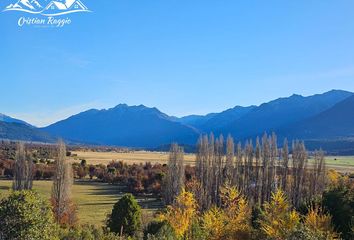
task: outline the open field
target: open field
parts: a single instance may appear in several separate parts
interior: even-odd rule
[[[334,169],[340,172],[348,172],[353,173],[354,171],[354,156],[327,156],[325,157],[327,168],[332,169]],[[310,165],[313,160],[311,159],[310,159],[309,161]]]
[[[103,183],[93,182],[75,182],[73,189],[73,200],[78,206],[78,215],[80,224],[89,224],[102,225],[106,217],[111,211],[113,206],[123,194],[119,186],[115,186]],[[162,207],[159,200],[151,198],[138,199],[138,200],[143,209],[145,214],[152,215],[158,208]],[[33,189],[40,193],[44,198],[49,199],[50,197],[52,182],[50,181],[35,181]],[[6,196],[11,188],[12,181],[0,180],[0,198]]]
[[[80,159],[85,159],[90,164],[108,164],[110,161],[115,160],[123,161],[129,164],[136,163],[143,163],[147,162],[156,163],[167,163],[168,153],[164,152],[154,152],[140,151],[124,153],[114,152],[104,152],[82,151],[73,151],[72,154],[77,154],[77,157],[71,157],[72,160],[76,162],[80,162]],[[354,156],[326,156],[326,161],[328,168],[337,170],[343,172],[354,172]],[[195,161],[195,154],[186,154],[184,156],[186,164],[194,165]],[[310,158],[309,163],[313,162]]]
[[[90,164],[107,164],[113,160],[123,161],[129,164],[150,162],[154,164],[155,163],[167,163],[168,157],[168,153],[164,152],[156,152],[138,151],[125,153],[115,152],[104,152],[82,151],[73,151],[70,153],[78,155],[70,158],[79,163],[80,159],[85,159]],[[195,160],[195,154],[185,154],[184,159],[185,157],[186,164],[194,164]]]

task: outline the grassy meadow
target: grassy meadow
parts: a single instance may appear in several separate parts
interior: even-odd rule
[[[328,169],[334,169],[340,172],[354,173],[354,156],[326,156],[325,158],[326,164]],[[309,160],[310,165],[313,161],[313,159],[309,159]]]
[[[111,211],[113,206],[124,193],[122,192],[120,187],[98,182],[83,182],[76,182],[73,186],[73,199],[78,207],[78,215],[80,224],[87,224],[102,225],[106,217]],[[151,216],[157,209],[162,207],[161,203],[159,200],[152,198],[137,198],[143,209],[143,214]],[[50,198],[52,182],[50,181],[35,181],[34,184],[33,189],[42,195],[46,199]],[[12,181],[2,180],[0,182],[0,198],[4,197],[10,192]]]

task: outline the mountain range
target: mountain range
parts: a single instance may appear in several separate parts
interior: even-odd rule
[[[238,140],[243,141],[248,138],[254,138],[266,132],[276,132],[280,138],[286,137],[290,140],[295,139],[316,142],[316,147],[322,147],[321,142],[326,142],[323,146],[330,149],[328,142],[333,142],[332,147],[336,145],[336,141],[346,141],[354,150],[354,98],[354,94],[347,91],[333,90],[328,92],[307,97],[295,94],[289,97],[281,98],[256,106],[237,106],[218,113],[212,113],[205,115],[192,115],[179,118],[167,115],[155,108],[150,108],[143,105],[135,106],[129,106],[125,104],[120,104],[113,108],[100,110],[94,109],[82,112],[43,128],[36,128],[25,122],[2,115],[0,115],[0,138],[52,142],[57,138],[63,138],[69,142],[74,143],[150,148],[154,148],[175,142],[188,145],[194,145],[201,134],[213,132],[215,134],[231,135]]]
[[[19,140],[23,141],[42,142],[52,142],[56,141],[56,139],[52,137],[47,133],[35,127],[24,121],[7,116],[3,114],[0,114],[0,139]]]
[[[121,104],[113,108],[101,110],[93,109],[83,112],[51,125],[43,129],[45,131],[55,136],[59,136],[70,141],[104,145],[114,145],[134,147],[155,147],[159,145],[174,142],[181,142],[189,144],[193,144],[199,134],[197,130],[192,127],[183,124],[176,121],[172,121],[170,117],[155,108],[149,108],[142,105],[129,107],[125,104]]]

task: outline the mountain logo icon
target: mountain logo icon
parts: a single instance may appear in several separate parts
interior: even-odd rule
[[[83,4],[81,0],[68,0],[56,1],[52,0],[47,4],[42,4],[37,0],[19,0],[15,3],[11,4],[6,7],[3,11],[20,11],[29,13],[34,14],[39,14],[45,16],[56,16],[74,13],[77,12],[90,12],[90,10]]]

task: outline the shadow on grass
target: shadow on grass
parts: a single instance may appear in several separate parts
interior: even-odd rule
[[[87,186],[92,189],[82,192],[82,193],[93,196],[105,196],[105,198],[109,198],[115,201],[122,196],[127,193],[126,188],[123,186],[117,185],[113,185],[106,183],[91,181],[76,181],[74,185]],[[160,199],[150,196],[135,196],[140,206],[144,209],[159,209],[164,207],[163,203]],[[100,205],[112,205],[112,202],[107,202],[103,203],[85,203],[81,205],[93,205],[91,206]]]
[[[115,185],[110,185],[112,184],[98,182],[90,181],[79,181],[75,182],[75,185],[83,186],[87,186],[91,188],[92,189],[85,191],[84,188],[82,193],[84,193],[88,195],[92,195],[103,196],[112,197],[116,198],[118,194],[118,196],[120,196],[124,194],[124,187]]]
[[[141,199],[138,201],[140,206],[144,209],[160,209],[164,207],[164,205],[162,201],[158,199],[154,198],[155,199],[151,198],[146,198],[148,199]]]
[[[11,188],[12,187],[4,186],[0,186],[0,190],[10,190]]]
[[[108,205],[112,205],[112,202],[102,202],[104,203],[100,202],[97,202],[93,203],[81,203],[80,206],[95,206]]]

